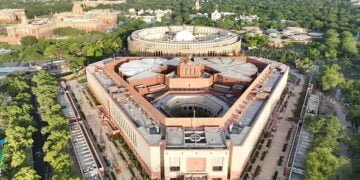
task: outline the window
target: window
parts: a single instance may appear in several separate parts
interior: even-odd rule
[[[222,171],[222,166],[213,166],[213,171]]]
[[[180,167],[178,166],[170,166],[170,171],[180,171]]]

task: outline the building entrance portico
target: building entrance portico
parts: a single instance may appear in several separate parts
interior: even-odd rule
[[[184,180],[206,180],[208,179],[207,174],[208,173],[188,173],[184,175]]]

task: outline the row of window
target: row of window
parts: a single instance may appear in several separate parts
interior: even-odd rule
[[[176,172],[180,171],[180,166],[170,166],[170,171],[172,172]],[[223,167],[221,166],[213,166],[212,169],[212,171],[216,172],[224,170],[223,169]]]
[[[123,132],[125,132],[128,138],[129,139],[130,139],[135,146],[137,146],[137,142],[136,135],[133,129],[129,123],[127,122],[119,111],[120,110],[116,108],[115,105],[111,104],[110,106],[110,110],[113,117],[114,117],[121,128]]]

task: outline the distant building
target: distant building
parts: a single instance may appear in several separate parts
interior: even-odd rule
[[[258,20],[260,18],[256,15],[247,15],[249,16],[243,15],[241,15],[234,18],[236,19],[234,20],[238,21],[239,20],[246,21],[250,22]]]
[[[131,14],[135,14],[136,12],[137,11],[133,8],[129,8],[131,9],[128,9],[128,12]]]
[[[286,36],[301,34],[305,34],[307,33],[307,29],[299,27],[285,27],[287,28],[283,30],[282,33],[285,37]]]
[[[222,13],[218,12],[217,8],[212,14],[211,12],[211,20],[216,21],[220,19],[221,19],[221,14]]]
[[[141,8],[137,13],[138,16],[142,15],[144,12],[143,8],[142,10]]]
[[[24,9],[3,9],[1,10],[0,11],[0,24],[5,23],[15,23],[26,22],[27,20],[26,14]]]
[[[195,4],[193,8],[193,9],[197,11],[201,9],[200,2],[200,0],[196,0],[195,3]]]
[[[270,38],[268,43],[267,46],[273,48],[282,48],[284,47],[283,40],[279,38]]]
[[[260,35],[264,33],[262,31],[259,27],[255,26],[245,26],[241,28],[243,29],[242,30],[246,32],[244,33],[250,34],[255,34],[253,35],[258,34]]]
[[[216,9],[212,14],[211,12],[211,18],[213,21],[217,21],[221,19],[222,17],[231,16],[235,15],[235,13],[229,12],[220,12]]]
[[[294,43],[301,44],[308,44],[311,40],[311,36],[304,34],[300,34],[296,35],[293,35],[289,36],[289,40]]]
[[[360,6],[360,0],[350,0],[351,3],[356,6]]]
[[[314,39],[318,39],[323,37],[323,33],[315,32],[311,32],[307,34],[312,37]]]
[[[73,7],[72,12],[66,12],[58,13],[54,14],[52,18],[36,18],[28,22],[21,24],[11,25],[6,27],[7,31],[7,37],[0,37],[0,41],[4,41],[13,44],[19,43],[20,39],[25,36],[34,36],[38,38],[43,37],[48,37],[52,35],[54,29],[64,27],[71,27],[83,30],[88,32],[91,31],[105,31],[109,28],[115,25],[117,21],[117,13],[112,11],[108,9],[96,9],[84,12],[82,5],[78,3],[74,3]]]
[[[192,19],[196,17],[206,17],[207,18],[208,17],[208,13],[197,13],[195,14],[190,14],[190,19]]]
[[[128,47],[130,52],[140,55],[157,56],[187,56],[191,55],[196,56],[206,56],[229,55],[234,55],[239,54],[241,47],[241,41],[238,35],[227,30],[212,27],[200,26],[165,26],[161,27],[155,27],[138,30],[132,33],[128,38]]]
[[[74,1],[79,3],[86,7],[95,7],[99,5],[114,5],[126,3],[126,0],[98,0],[77,0],[79,1]]]
[[[265,29],[265,34],[266,34],[271,37],[275,37],[279,35],[279,31],[275,29],[267,29],[266,31]]]
[[[161,22],[163,17],[172,13],[172,10],[168,9],[165,10],[159,9],[154,10],[150,9],[145,10],[141,9],[137,11],[133,8],[131,8],[128,10],[128,14],[125,14],[125,18],[126,17],[134,19],[139,19],[143,21],[148,24],[152,24],[156,22]],[[145,14],[146,13],[148,14]]]

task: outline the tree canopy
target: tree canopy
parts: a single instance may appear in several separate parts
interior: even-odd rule
[[[307,155],[306,162],[306,179],[311,180],[326,180],[335,175],[337,171],[340,166],[340,160],[335,156],[332,153],[328,148],[324,148],[318,147]]]
[[[5,131],[5,138],[7,143],[4,148],[4,160],[3,158],[4,166],[1,175],[2,178],[7,179],[19,179],[23,177],[26,179],[40,179],[33,168],[32,170],[32,156],[33,134],[36,130],[35,126],[35,122],[31,114],[33,110],[33,106],[31,105],[30,82],[20,74],[19,75],[11,76],[2,81],[2,85],[8,88],[1,88],[0,93],[11,96],[11,100],[5,103],[5,106],[0,107],[0,120],[1,126]],[[27,172],[29,176],[23,176]]]
[[[334,88],[344,82],[344,78],[341,72],[340,71],[340,66],[336,64],[330,65],[332,66],[324,65],[322,68],[322,73],[321,71],[322,76],[321,77],[321,81],[322,89],[325,90],[329,90]]]
[[[85,33],[85,31],[70,27],[61,27],[63,28],[59,28],[55,29],[53,33],[56,35],[61,36],[76,36],[81,35]]]
[[[38,42],[36,37],[34,36],[24,36],[26,37],[22,37],[20,41],[23,46],[30,46],[34,45]]]
[[[341,124],[337,117],[331,116],[315,116],[313,117],[309,116],[305,118],[305,128],[314,134],[314,138],[312,142],[312,150],[307,154],[306,159],[306,178],[310,180],[317,180],[328,179],[335,176],[337,174],[341,174],[345,176],[349,175],[348,169],[350,169],[350,161],[343,157],[337,157],[336,155],[339,149],[339,142],[340,140],[344,141],[345,135]]]
[[[32,78],[32,81],[37,85],[32,89],[36,97],[39,104],[39,109],[41,116],[42,120],[46,122],[48,126],[42,127],[41,133],[48,136],[44,144],[43,149],[45,153],[44,160],[49,163],[54,171],[53,179],[70,179],[74,177],[71,170],[72,162],[69,155],[65,150],[67,148],[70,137],[70,132],[67,126],[69,122],[63,115],[61,110],[61,106],[57,102],[57,97],[58,83],[55,77],[45,71],[41,70],[37,75]]]

